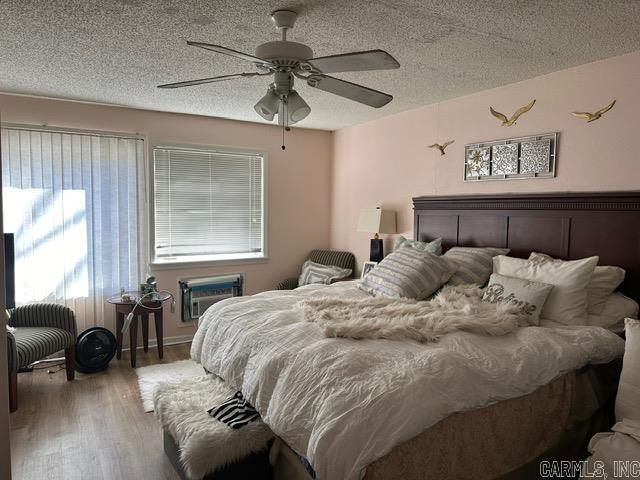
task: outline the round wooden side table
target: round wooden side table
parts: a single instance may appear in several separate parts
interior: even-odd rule
[[[120,294],[107,298],[107,302],[115,306],[116,316],[117,359],[121,359],[122,353],[123,334],[122,330],[124,325],[125,318],[129,313],[133,312],[133,317],[129,327],[130,345],[130,355],[131,367],[136,368],[136,362],[137,338],[138,328],[138,317],[140,317],[142,325],[143,347],[145,352],[148,352],[148,334],[149,314],[153,314],[155,322],[155,326],[158,354],[159,358],[163,359],[163,303],[172,297],[167,293],[159,292],[152,298],[145,299],[140,305],[135,304],[139,296],[139,292],[126,292],[130,297],[131,301],[123,301]]]

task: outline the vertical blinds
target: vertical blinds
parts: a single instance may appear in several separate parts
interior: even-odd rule
[[[144,170],[144,143],[142,139],[101,133],[15,126],[0,129],[4,230],[15,234],[16,272],[16,299],[19,304],[35,302],[53,302],[65,304],[75,311],[79,329],[83,330],[92,326],[109,324],[111,317],[105,309],[105,298],[123,289],[135,289],[139,284],[147,258],[145,185]]]
[[[158,146],[153,149],[154,177],[155,254],[156,261],[188,261],[225,256],[263,256],[264,204],[263,197],[264,159],[261,155],[250,153],[245,154]]]

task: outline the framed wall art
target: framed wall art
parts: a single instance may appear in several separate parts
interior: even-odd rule
[[[557,162],[556,148],[559,132],[545,134],[492,141],[474,143],[465,145],[464,174],[464,181],[498,180],[541,178],[554,178]]]
[[[378,263],[379,262],[369,261],[365,261],[363,265],[362,271],[361,274],[361,278],[364,278]]]

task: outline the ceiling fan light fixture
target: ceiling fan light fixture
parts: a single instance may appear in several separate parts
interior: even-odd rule
[[[257,113],[266,120],[271,121],[275,118],[274,117],[278,112],[280,103],[280,99],[273,89],[269,88],[265,96],[264,96],[255,104],[254,108]]]
[[[268,121],[273,121],[274,117],[275,119],[275,114],[265,114],[258,112],[262,117],[263,118]]]
[[[306,81],[307,85],[316,89],[376,108],[382,107],[394,99],[391,95],[354,83],[327,75],[329,73],[384,70],[399,68],[401,64],[388,53],[380,49],[337,54],[321,57],[315,57],[312,49],[304,44],[287,40],[287,31],[294,27],[298,14],[292,10],[275,10],[271,15],[274,24],[281,34],[281,39],[264,43],[257,47],[254,55],[249,54],[219,45],[193,41],[187,41],[188,45],[243,60],[252,64],[258,71],[237,73],[159,85],[158,88],[178,88],[209,84],[234,79],[250,78],[260,76],[272,76],[273,80],[266,93],[254,106],[255,112],[267,121],[273,121],[277,115],[277,122],[283,126],[283,133],[289,130],[289,126],[305,119],[312,110],[302,97],[293,89],[295,77]]]
[[[307,117],[311,111],[310,107],[298,93],[294,90],[292,90],[287,97],[287,103],[289,118],[291,123],[295,123],[300,121]]]

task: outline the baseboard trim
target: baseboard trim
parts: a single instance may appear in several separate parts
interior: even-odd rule
[[[166,337],[163,342],[163,346],[167,346],[180,344],[189,343],[193,340],[193,335],[179,335],[181,336]],[[157,340],[154,338],[149,340],[148,344],[149,348],[153,348],[157,347]],[[123,347],[122,351],[128,351],[131,349],[127,346],[128,347]],[[143,345],[138,345],[136,349],[143,349]],[[140,337],[138,340],[140,341]]]

